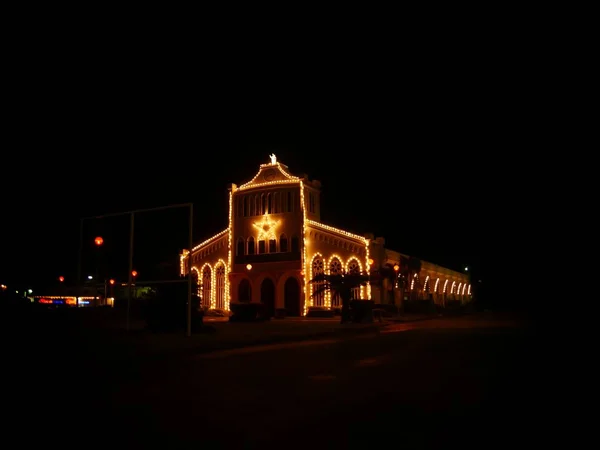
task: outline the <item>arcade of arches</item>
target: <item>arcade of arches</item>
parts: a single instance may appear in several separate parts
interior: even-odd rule
[[[239,186],[232,183],[229,187],[229,222],[227,228],[189,250],[184,250],[180,255],[181,275],[193,270],[198,282],[198,294],[203,308],[229,310],[231,303],[263,303],[270,316],[280,309],[290,316],[304,315],[310,307],[333,308],[341,306],[339,298],[327,292],[314,294],[320,285],[308,283],[318,273],[370,273],[395,266],[397,276],[406,272],[403,262],[407,256],[385,248],[385,239],[368,234],[361,236],[323,224],[320,220],[320,181],[293,174],[271,154],[270,163],[260,165],[258,173],[249,181]],[[355,289],[351,296],[357,299],[371,299],[378,303],[398,303],[404,300],[430,300],[442,306],[452,301],[467,302],[472,297],[469,276],[422,260],[419,272],[410,272],[410,280],[399,283],[400,277],[388,278]]]

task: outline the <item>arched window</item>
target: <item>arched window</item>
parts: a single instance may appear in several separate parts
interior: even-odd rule
[[[280,237],[280,252],[287,252],[288,250],[288,240],[285,234],[281,234]]]
[[[299,240],[297,236],[292,236],[291,241],[291,251],[294,252],[298,252],[300,251],[299,246]]]
[[[216,294],[215,298],[216,302],[215,309],[225,309],[225,266],[221,263],[217,265],[215,272],[216,272]]]
[[[266,241],[263,239],[258,241],[258,254],[262,254],[266,253]]]
[[[360,264],[359,266],[357,259],[353,259],[348,262],[348,274],[359,274],[360,272]],[[352,289],[352,297],[350,298],[354,299],[359,300],[361,296],[361,290],[360,286],[359,286]]]
[[[210,267],[206,266],[203,270],[202,277],[202,290],[201,288],[202,305],[207,308],[210,308],[211,304],[211,271]]]
[[[243,238],[241,237],[239,237],[237,243],[236,255],[240,256],[245,254],[245,243]]]
[[[312,283],[313,287],[313,306],[325,306],[325,291],[320,291],[319,293],[319,289],[323,287],[326,281],[319,281],[321,282]],[[324,263],[321,257],[318,256],[313,259],[312,264],[312,272],[311,274],[313,278],[318,275],[324,273]]]
[[[247,252],[248,255],[254,255],[256,251],[255,242],[254,238],[251,235],[248,239]]]
[[[267,196],[266,198],[265,194],[261,194],[261,206],[260,213],[258,214],[262,215],[266,213],[267,213]]]
[[[277,244],[276,239],[270,239],[269,242],[269,253],[276,253],[277,251]]]
[[[332,258],[329,265],[329,273],[332,275],[342,275],[342,264],[338,258]],[[341,307],[341,298],[334,292],[332,293],[331,306],[334,307]]]

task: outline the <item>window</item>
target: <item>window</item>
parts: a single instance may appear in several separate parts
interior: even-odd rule
[[[297,236],[293,236],[291,239],[291,251],[294,252],[298,252],[300,251],[299,246],[299,240]]]
[[[288,250],[288,242],[287,238],[285,234],[282,234],[280,237],[280,252],[287,252]]]
[[[325,293],[322,289],[325,284],[325,280],[313,283],[312,290],[314,306],[325,306]],[[312,277],[319,275],[324,273],[324,265],[323,261],[320,257],[316,257],[312,263]]]
[[[215,294],[216,300],[216,309],[225,309],[225,268],[223,264],[219,264],[216,269],[216,296]]]
[[[248,242],[247,254],[250,255],[254,255],[255,253],[255,242],[253,237],[249,237]]]
[[[264,240],[260,240],[258,243],[258,254],[262,254],[266,253],[266,241]]]
[[[201,291],[202,301],[202,305],[208,309],[211,305],[211,271],[210,267],[205,267],[203,271],[202,278],[202,287]]]
[[[277,251],[277,244],[275,239],[270,239],[269,242],[269,253],[276,253]]]
[[[241,236],[239,239],[238,237],[236,253],[238,255],[244,255],[245,253],[245,245],[244,240]]]
[[[360,266],[355,258],[348,262],[348,273],[351,274],[360,274]],[[358,286],[356,287],[351,289],[351,298],[357,300],[361,298],[361,288],[362,287]]]

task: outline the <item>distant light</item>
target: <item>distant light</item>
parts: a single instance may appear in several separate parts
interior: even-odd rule
[[[33,292],[32,289],[28,289],[28,293],[31,294]]]
[[[62,276],[60,276],[59,279],[60,282],[64,282],[64,277]]]
[[[252,269],[252,265],[251,264],[247,264],[246,266],[247,270],[251,270]]]
[[[374,264],[374,260],[371,258],[369,258],[368,263],[369,261],[369,265],[373,265]]]
[[[0,284],[0,288],[4,290],[7,289],[7,286],[3,284],[1,286]]]
[[[395,264],[394,267],[393,267],[395,271],[398,271],[400,267],[398,264]]]
[[[94,278],[93,277],[92,275],[88,275],[88,277],[86,277],[90,280]]]
[[[113,285],[115,284],[115,280],[114,279],[110,279],[109,282],[112,286]]]
[[[466,268],[463,270],[468,271],[469,270],[468,267],[464,267]]]
[[[131,274],[132,274],[133,277],[136,277],[138,275],[137,271],[133,270]]]
[[[101,246],[103,243],[103,238],[99,236],[97,237],[96,237],[94,241],[97,246]]]

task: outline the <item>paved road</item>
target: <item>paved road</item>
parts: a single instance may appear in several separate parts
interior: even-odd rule
[[[201,445],[205,448],[356,448],[374,445],[410,448],[436,448],[453,445],[492,448],[537,438],[528,425],[539,407],[538,380],[535,342],[529,329],[510,318],[471,316],[393,325],[383,333],[342,340],[333,339],[258,347],[162,360],[141,362],[133,359],[115,364],[95,361],[92,355],[63,351],[44,358],[40,353],[27,367],[34,385],[18,391],[19,405],[16,415],[23,422],[13,430],[27,423],[35,423],[39,432],[26,434],[27,439],[41,439],[47,444],[78,445],[96,443],[140,448],[159,444],[166,449]],[[69,384],[64,386],[64,376],[69,375]]]

